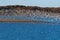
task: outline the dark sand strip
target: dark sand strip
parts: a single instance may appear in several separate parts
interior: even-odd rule
[[[5,19],[0,19],[0,22],[29,22],[34,23],[38,23],[43,24],[41,23],[46,24],[58,24],[54,22],[49,22],[43,21],[31,20],[17,20]]]

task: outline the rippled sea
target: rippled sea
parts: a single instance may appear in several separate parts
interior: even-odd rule
[[[43,24],[38,23],[34,23],[24,22],[0,22],[0,40],[60,40],[60,25],[56,24],[45,24],[41,23]]]

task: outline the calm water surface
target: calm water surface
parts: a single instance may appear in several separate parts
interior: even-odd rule
[[[0,22],[0,40],[60,40],[60,25],[56,24],[45,24],[35,23],[31,23],[25,22],[27,23],[23,22]]]

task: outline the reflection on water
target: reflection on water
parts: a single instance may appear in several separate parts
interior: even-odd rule
[[[25,22],[27,23],[23,22],[0,22],[0,40],[60,40],[60,25],[55,25],[47,24],[43,24],[37,23],[39,24],[35,23],[31,23]]]

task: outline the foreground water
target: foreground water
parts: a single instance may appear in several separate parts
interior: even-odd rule
[[[31,23],[25,22],[27,23],[23,22],[0,22],[0,40],[60,40],[60,25],[56,24],[45,24],[35,23]]]

